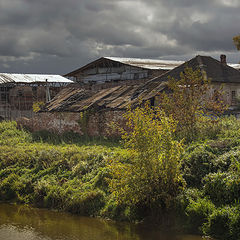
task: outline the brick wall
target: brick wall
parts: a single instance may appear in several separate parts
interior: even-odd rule
[[[34,117],[30,119],[24,118],[19,118],[17,121],[18,125],[25,127],[32,131],[46,130],[60,134],[64,132],[72,131],[83,135],[85,134],[91,136],[119,136],[120,132],[112,126],[117,123],[119,126],[123,127],[125,122],[122,115],[124,111],[99,111],[101,112],[71,113],[66,112],[58,113],[47,113],[45,112],[41,113],[37,113]]]

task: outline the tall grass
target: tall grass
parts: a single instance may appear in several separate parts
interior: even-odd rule
[[[108,199],[109,194],[105,178],[109,175],[106,166],[109,158],[124,156],[126,150],[120,147],[118,142],[111,141],[102,138],[96,139],[85,138],[72,133],[67,133],[61,136],[47,132],[30,133],[22,129],[18,129],[15,122],[0,122],[0,200],[1,201],[10,201],[33,204],[43,207],[55,208],[85,215],[91,215],[95,216],[100,214],[100,210],[104,207]]]

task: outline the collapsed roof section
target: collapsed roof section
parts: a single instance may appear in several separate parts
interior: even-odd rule
[[[93,108],[99,110],[126,110],[130,106],[134,107],[138,105],[140,100],[145,101],[149,100],[160,91],[162,91],[166,86],[166,84],[160,84],[157,89],[144,89],[139,88],[139,85],[129,86],[120,86],[109,88],[103,90],[97,91],[87,90],[79,88],[77,85],[67,87],[60,92],[51,102],[46,105],[43,111],[52,112],[82,112]]]

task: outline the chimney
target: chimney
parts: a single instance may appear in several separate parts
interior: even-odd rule
[[[227,65],[226,59],[226,55],[222,55],[224,54],[220,55],[220,61],[222,65]]]

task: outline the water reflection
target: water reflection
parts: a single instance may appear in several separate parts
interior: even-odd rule
[[[78,216],[65,213],[56,212],[43,209],[37,209],[25,206],[5,204],[0,204],[0,239],[3,240],[75,240],[200,240],[203,238],[196,236],[176,236],[162,233],[162,232],[150,229],[145,226],[137,226],[132,224],[120,223],[116,223],[109,221]]]

